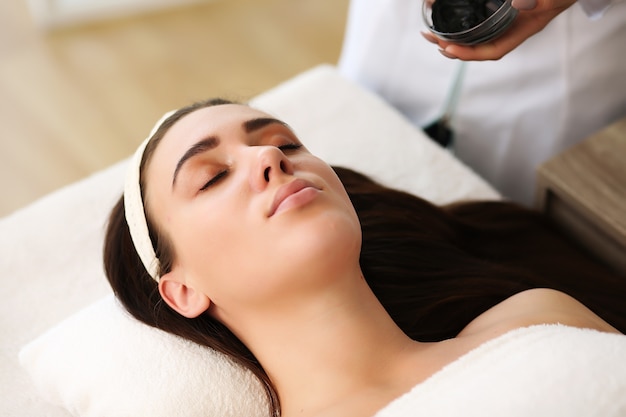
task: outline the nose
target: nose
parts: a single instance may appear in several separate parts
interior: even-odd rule
[[[256,191],[263,191],[267,186],[271,182],[282,175],[292,175],[294,171],[293,164],[279,148],[272,146],[259,146],[251,148],[256,154],[254,157],[253,168],[251,169],[250,176],[251,187]]]

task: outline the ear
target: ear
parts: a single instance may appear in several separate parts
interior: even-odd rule
[[[197,317],[203,313],[209,308],[211,301],[206,295],[185,284],[184,280],[181,279],[180,272],[174,270],[160,277],[158,286],[160,294],[163,299],[169,306],[180,314],[188,318],[193,318]]]

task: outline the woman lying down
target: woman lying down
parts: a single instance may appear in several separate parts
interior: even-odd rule
[[[108,278],[118,298],[138,320],[222,352],[253,372],[264,384],[271,404],[270,416],[540,416],[618,416],[626,409],[626,375],[626,305],[626,280],[594,263],[549,228],[540,215],[505,202],[469,203],[438,207],[416,197],[384,187],[353,171],[331,167],[307,151],[286,124],[250,107],[214,99],[183,108],[166,118],[136,153],[123,196],[112,212],[106,238],[105,261]]]

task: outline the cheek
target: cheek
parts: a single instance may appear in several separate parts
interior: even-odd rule
[[[268,237],[257,220],[251,218],[246,210],[239,210],[231,205],[214,203],[211,209],[189,210],[172,226],[174,233],[174,242],[180,264],[193,280],[195,286],[215,301],[221,301],[225,297],[242,293],[250,283],[250,279],[259,271],[259,265],[264,265],[268,259]]]
[[[187,270],[194,275],[201,275],[214,272],[209,268],[219,266],[221,260],[228,255],[230,248],[229,244],[238,228],[238,222],[234,221],[235,215],[231,207],[215,203],[204,207],[200,204],[180,212],[170,224],[171,234],[178,258],[179,263]]]

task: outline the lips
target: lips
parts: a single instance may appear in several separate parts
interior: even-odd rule
[[[308,181],[301,179],[296,179],[291,182],[281,186],[276,192],[271,206],[269,212],[268,217],[272,216],[284,206],[288,200],[293,200],[292,204],[297,205],[296,197],[302,195],[302,200],[308,200],[305,195],[307,189],[311,189],[311,191],[315,191],[320,190]]]

